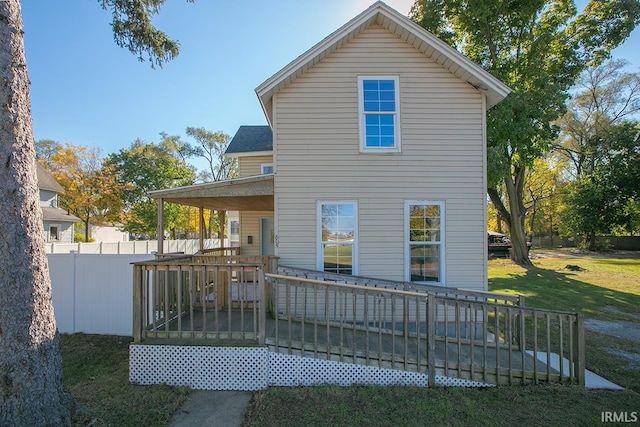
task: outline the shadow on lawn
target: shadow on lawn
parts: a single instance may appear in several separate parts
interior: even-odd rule
[[[580,273],[568,272],[560,272],[535,266],[530,266],[526,268],[526,273],[508,273],[509,277],[493,278],[489,279],[489,290],[497,292],[517,293],[525,296],[527,306],[581,313],[590,318],[626,320],[636,320],[622,313],[640,314],[640,295],[614,290],[584,282],[578,279]],[[616,310],[622,312],[616,314]]]

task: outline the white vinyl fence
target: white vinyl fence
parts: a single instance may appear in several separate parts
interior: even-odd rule
[[[46,243],[46,251],[48,254],[69,253],[74,251],[81,254],[150,254],[158,250],[158,240],[145,240],[143,241],[113,242],[79,243]],[[191,239],[189,240],[164,240],[164,253],[175,252],[183,252],[186,254],[193,254],[199,250],[199,239]],[[205,239],[203,248],[207,249],[220,247],[220,239]]]
[[[82,333],[131,336],[133,325],[132,309],[133,305],[133,288],[132,283],[133,271],[132,262],[154,259],[152,255],[144,254],[88,254],[69,253],[65,254],[49,254],[48,257],[56,322],[60,333]]]

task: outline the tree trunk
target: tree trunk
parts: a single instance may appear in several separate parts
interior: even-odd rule
[[[528,249],[524,227],[526,211],[522,200],[524,187],[525,173],[526,169],[523,167],[514,167],[514,171],[513,175],[507,175],[504,180],[508,199],[510,219],[509,225],[510,229],[510,237],[512,246],[511,251],[511,260],[521,266],[532,265],[528,255]]]
[[[24,49],[20,0],[9,0],[0,2],[0,195],[0,301],[0,426],[37,426],[70,424],[70,415],[73,404],[72,398],[63,387],[59,342],[53,310],[50,281],[44,243],[45,239],[38,193],[33,135],[30,110],[29,87]]]

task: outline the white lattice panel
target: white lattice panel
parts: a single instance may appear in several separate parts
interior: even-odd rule
[[[393,369],[381,368],[313,358],[274,353],[269,353],[269,385],[278,386],[304,386],[324,384],[334,384],[344,386],[356,384],[417,386],[424,387],[428,386],[428,376],[424,374]],[[436,384],[444,386],[473,387],[484,387],[489,385],[478,382],[442,376],[436,376]]]
[[[162,345],[130,345],[129,379],[132,383],[145,385],[165,383],[171,385],[188,386],[194,389],[213,390],[259,390],[267,387],[268,357],[268,352],[267,348],[249,347],[172,346]]]
[[[325,384],[334,384],[344,386],[356,384],[417,386],[426,387],[428,383],[426,374],[303,357],[269,352],[267,348],[253,347],[170,346],[166,345],[134,345],[130,346],[129,379],[132,383],[146,385],[165,383],[171,385],[188,386],[194,389],[213,390],[257,390],[272,386],[305,386]],[[436,375],[436,384],[443,386],[470,387],[485,387],[491,385],[474,381]]]

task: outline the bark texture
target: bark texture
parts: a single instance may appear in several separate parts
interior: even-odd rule
[[[41,426],[70,424],[71,397],[63,387],[59,342],[53,310],[50,279],[44,245],[44,235],[37,182],[28,79],[23,40],[21,9],[19,0],[0,1],[0,307],[0,426]]]

